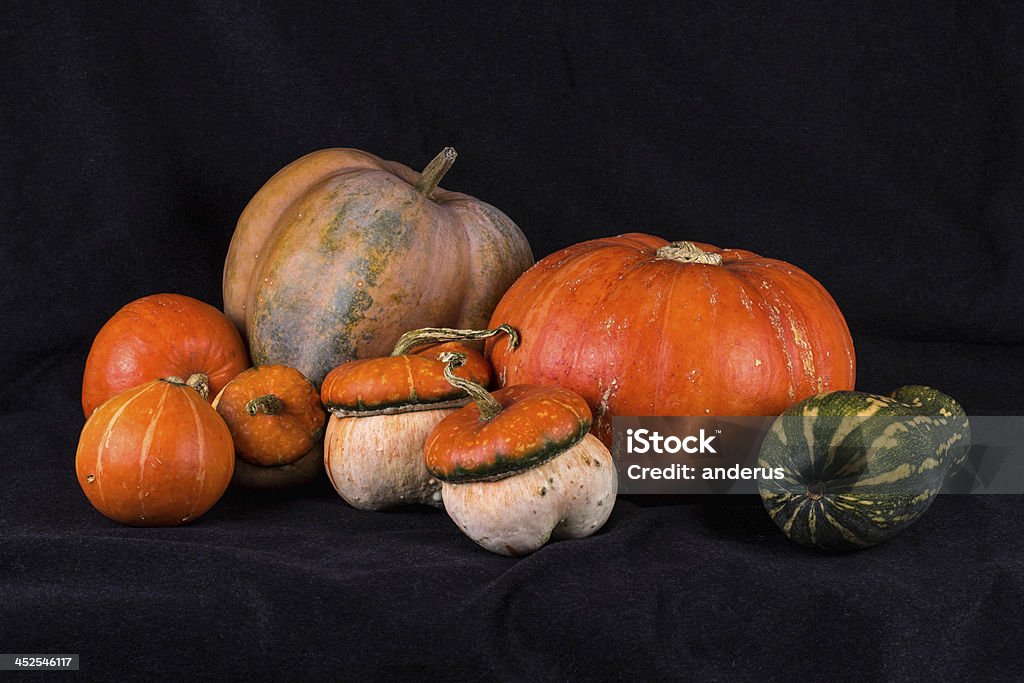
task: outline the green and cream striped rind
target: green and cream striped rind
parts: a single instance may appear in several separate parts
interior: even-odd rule
[[[758,481],[760,495],[772,519],[790,539],[802,545],[832,550],[851,550],[873,546],[899,533],[919,518],[931,504],[947,477],[957,470],[970,448],[970,427],[966,414],[955,400],[927,386],[904,386],[885,396],[842,390],[811,397],[790,408],[776,420],[762,445],[758,460],[761,468],[782,468],[786,477],[781,480],[762,478]]]

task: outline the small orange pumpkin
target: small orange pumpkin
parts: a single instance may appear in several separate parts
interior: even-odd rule
[[[215,407],[230,429],[238,458],[257,466],[274,466],[293,463],[311,450],[323,436],[325,417],[319,394],[313,386],[298,370],[282,365],[265,365],[251,368],[242,372],[227,385],[216,400]]]
[[[249,365],[244,345],[236,329],[218,309],[193,298],[178,294],[155,294],[138,299],[126,305],[105,323],[95,338],[86,361],[82,390],[82,407],[87,418],[103,402],[121,392],[145,382],[171,376],[183,377],[210,401],[233,378]]]
[[[176,377],[147,382],[121,393],[101,405],[86,422],[81,434],[76,456],[76,470],[79,483],[92,505],[109,519],[135,526],[173,526],[196,519],[208,511],[225,491],[231,478],[234,464],[234,450],[229,430],[217,413],[195,390]]]
[[[338,366],[327,375],[321,387],[322,401],[332,413],[327,429],[324,447],[324,461],[331,483],[346,502],[359,509],[377,510],[408,503],[440,505],[439,484],[426,470],[422,456],[423,440],[440,420],[468,401],[465,393],[444,380],[445,364],[437,359],[442,353],[456,351],[468,358],[460,376],[484,384],[491,382],[491,370],[482,353],[455,339],[479,339],[502,332],[509,333],[513,344],[517,339],[514,330],[503,326],[483,332],[435,328],[414,331],[403,336],[390,357],[351,361]],[[412,349],[437,341],[445,342],[411,353]]]
[[[326,418],[317,389],[296,369],[282,365],[264,365],[245,370],[232,380],[216,398],[213,405],[229,427],[235,446],[237,458],[233,481],[242,487],[260,489],[282,489],[308,483],[321,471],[323,459],[320,447]]]

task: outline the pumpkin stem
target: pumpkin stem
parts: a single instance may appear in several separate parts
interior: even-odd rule
[[[203,373],[194,373],[184,383],[196,390],[204,400],[208,400],[209,396],[209,378],[207,374]]]
[[[451,147],[445,147],[427,166],[422,172],[418,180],[415,185],[416,190],[425,196],[429,198],[444,176],[451,168],[457,156],[455,149]]]
[[[440,355],[438,359],[447,364],[444,370],[444,377],[452,385],[465,391],[476,404],[480,413],[481,420],[488,421],[492,419],[502,411],[502,406],[483,386],[470,380],[459,377],[454,374],[454,369],[462,366],[466,361],[466,355],[458,352],[447,352]]]
[[[720,254],[704,251],[689,241],[677,241],[660,248],[655,252],[658,259],[672,260],[683,263],[695,263],[711,265],[721,265],[723,260]]]
[[[251,416],[256,416],[258,412],[262,411],[265,415],[276,415],[282,412],[283,405],[280,399],[274,394],[265,394],[252,399],[246,404],[246,412]]]
[[[204,400],[208,400],[209,394],[209,376],[203,373],[194,373],[186,380],[176,376],[167,376],[161,380],[174,384],[188,386],[197,391]]]
[[[466,341],[484,339],[493,337],[503,332],[509,336],[509,350],[519,347],[520,338],[517,330],[506,323],[495,328],[484,330],[477,330],[446,328],[424,328],[408,332],[400,337],[391,355],[396,356],[405,355],[417,347],[429,344],[458,341]]]

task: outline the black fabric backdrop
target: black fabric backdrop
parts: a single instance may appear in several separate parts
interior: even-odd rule
[[[927,3],[794,3],[756,10],[744,3],[583,4],[243,3],[5,3],[0,23],[0,229],[3,344],[0,402],[0,652],[80,653],[88,677],[288,678],[307,674],[440,679],[824,678],[1021,677],[1024,508],[1016,497],[945,497],[915,526],[885,546],[845,557],[816,554],[791,545],[754,500],[621,500],[604,531],[588,541],[554,544],[518,562],[490,555],[462,537],[442,513],[419,509],[376,515],[350,510],[322,481],[294,494],[256,497],[233,491],[202,520],[185,528],[150,531],[120,527],[91,510],[74,479],[81,371],[92,336],[128,300],[165,290],[220,304],[220,270],[237,216],[253,193],[280,167],[314,148],[349,145],[419,167],[449,143],[461,153],[444,184],[501,207],[523,228],[538,258],[576,241],[634,230],[749,249],[801,265],[828,288],[848,318],[858,351],[858,389],[883,392],[903,383],[928,383],[960,399],[970,414],[1022,413],[1024,402],[1024,15],[1019,4],[964,1]]]

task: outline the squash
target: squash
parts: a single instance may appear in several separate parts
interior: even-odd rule
[[[971,437],[968,417],[955,400],[927,386],[903,386],[887,396],[842,390],[808,398],[784,412],[774,423],[762,444],[758,464],[762,468],[779,468],[784,477],[758,480],[760,495],[772,519],[789,538],[801,545],[833,550],[849,550],[874,546],[903,531],[926,511],[948,477],[957,471],[968,453]]]
[[[320,394],[298,370],[282,365],[264,365],[245,370],[228,383],[213,404],[230,429],[236,452],[235,483],[251,488],[284,488],[306,483],[314,478],[322,466],[322,453],[320,446],[323,436],[326,416],[320,401]],[[309,460],[298,466],[299,460]],[[273,469],[278,474],[268,474]]]
[[[322,400],[331,413],[324,444],[324,462],[330,481],[340,496],[353,507],[365,510],[380,510],[411,503],[441,506],[440,483],[427,472],[423,462],[423,442],[439,421],[469,400],[464,392],[444,379],[445,364],[437,359],[445,352],[459,352],[468,360],[460,370],[460,376],[485,384],[491,382],[491,369],[481,352],[470,348],[464,341],[506,333],[513,345],[518,338],[514,330],[500,325],[495,329],[482,331],[430,328],[411,332],[401,338],[390,357],[357,360],[342,364],[327,375],[321,388]]]
[[[102,404],[88,419],[82,431],[76,455],[76,471],[79,484],[92,505],[104,515],[120,523],[137,526],[172,526],[195,520],[207,512],[225,492],[231,478],[235,459],[230,431],[216,412],[195,390],[176,377],[146,382],[121,393]]]
[[[353,149],[327,149],[304,156],[274,175],[252,199],[238,221],[224,267],[223,290],[226,314],[247,337],[254,364],[280,363],[295,367],[319,387],[328,372],[343,362],[387,355],[403,331],[430,325],[477,329],[485,324],[500,296],[533,261],[529,245],[518,227],[498,209],[468,196],[436,187],[455,159],[455,150],[446,147],[420,175],[405,166]]]
[[[502,385],[528,383],[561,385],[584,396],[594,414],[594,433],[610,446],[612,417],[616,415],[776,415],[800,399],[829,390],[853,389],[855,377],[854,349],[847,325],[835,302],[818,282],[796,266],[743,251],[690,242],[671,242],[642,233],[578,243],[543,259],[516,281],[499,303],[491,320],[506,322],[519,330],[523,344],[513,352],[489,343],[487,352]]]
[[[448,352],[438,358],[448,364],[443,374],[451,384],[464,390],[475,401],[441,420],[427,438],[423,451],[428,472],[442,481],[442,498],[446,511],[459,528],[481,547],[501,555],[522,556],[536,551],[551,539],[583,538],[597,532],[609,518],[617,492],[617,474],[611,454],[601,441],[589,433],[592,414],[582,397],[562,387],[519,385],[507,387],[490,394],[479,384],[454,374],[465,361],[465,354]]]
[[[95,338],[86,361],[82,387],[82,405],[86,418],[106,400],[128,389],[162,377],[177,376],[185,379],[210,401],[228,382],[249,365],[243,341],[230,321],[216,308],[188,296],[164,293],[147,296],[127,304],[105,323]]]

